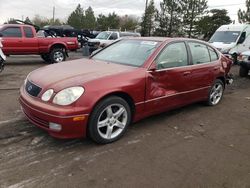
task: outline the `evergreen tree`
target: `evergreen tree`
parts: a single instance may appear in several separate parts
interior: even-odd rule
[[[157,11],[156,17],[156,21],[159,23],[155,34],[161,36],[166,36],[170,37],[174,35],[174,36],[178,36],[180,32],[181,22],[181,15],[182,7],[180,1],[182,0],[163,0],[160,4],[160,11]]]
[[[30,21],[29,17],[25,17],[27,18],[23,21],[30,24],[32,24],[31,19]]]
[[[85,12],[85,23],[84,27],[87,29],[95,29],[96,25],[96,20],[93,9],[91,8],[93,7],[88,7],[88,8]]]
[[[106,16],[102,14],[100,14],[97,18],[97,29],[102,30],[115,29],[119,29],[119,19],[120,19],[118,15],[113,12],[112,14],[110,13]]]
[[[195,26],[196,22],[198,22],[201,17],[202,13],[203,15],[208,6],[207,5],[207,0],[182,0],[182,6],[183,18],[184,30],[188,36],[190,38],[195,32]]]
[[[197,24],[196,28],[198,32],[202,35],[203,35],[203,39],[208,40],[209,40],[215,31],[222,25],[230,24],[232,22],[228,14],[227,10],[223,9],[213,9],[209,11],[211,15],[207,15],[201,18],[200,21],[197,22]]]
[[[74,11],[72,12],[68,18],[67,23],[68,24],[74,27],[75,28],[80,29],[84,27],[84,22],[85,20],[84,17],[85,19],[84,15],[84,11],[80,4],[78,4],[78,5]]]
[[[246,11],[239,9],[238,12],[238,19],[239,23],[250,23],[250,0],[246,0],[246,6],[247,10]]]
[[[154,22],[156,11],[155,4],[154,6],[154,2],[155,1],[151,0],[148,6],[146,7],[145,12],[142,18],[141,27],[141,32],[142,36],[151,36],[152,33],[154,28]]]
[[[123,31],[125,30],[129,31],[127,30],[131,31],[136,29],[138,25],[138,21],[137,18],[130,16],[126,15],[122,17],[120,17],[120,27]]]

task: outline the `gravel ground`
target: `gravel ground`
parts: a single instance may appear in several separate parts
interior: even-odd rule
[[[84,187],[151,187],[178,188],[250,188],[250,78],[238,78],[238,66],[232,67],[232,72],[236,75],[234,84],[227,87],[223,100],[217,107],[208,107],[200,103],[195,104],[145,119],[135,124],[131,125],[126,135],[120,141],[107,145],[97,145],[87,139],[65,140],[58,140],[51,137],[45,132],[29,123],[22,114],[17,100],[19,93],[18,89],[29,72],[44,65],[41,59],[36,56],[21,57],[16,56],[8,58],[6,69],[0,75],[0,159],[0,187]],[[80,53],[70,53],[70,59],[82,58]]]

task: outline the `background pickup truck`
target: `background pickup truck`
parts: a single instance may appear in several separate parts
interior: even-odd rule
[[[0,35],[2,35],[3,51],[5,55],[29,55],[34,54],[41,55],[42,59],[47,62],[52,63],[57,63],[65,60],[68,55],[67,51],[76,51],[79,47],[78,43],[77,38],[65,37],[58,38],[46,37],[37,37],[36,29],[32,26],[23,24],[6,24],[4,25],[0,25]]]

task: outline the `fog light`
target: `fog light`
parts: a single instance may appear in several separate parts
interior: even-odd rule
[[[60,124],[58,124],[50,122],[49,125],[49,129],[56,131],[61,131],[62,127]]]

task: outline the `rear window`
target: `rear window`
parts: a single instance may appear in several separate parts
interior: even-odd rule
[[[20,27],[10,27],[6,28],[1,32],[4,38],[5,37],[14,37],[21,38],[22,36],[21,30]]]
[[[33,38],[34,37],[33,32],[31,27],[24,27],[24,31],[26,39],[27,38]]]
[[[209,47],[208,48],[211,60],[211,62],[218,60],[218,55],[215,51],[215,50]]]
[[[190,42],[188,43],[191,51],[192,58],[193,64],[199,64],[206,63],[210,62],[210,57],[207,46],[203,44],[194,42]]]

